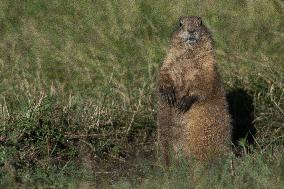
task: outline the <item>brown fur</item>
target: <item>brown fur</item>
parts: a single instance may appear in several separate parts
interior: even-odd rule
[[[160,70],[158,83],[159,89],[158,135],[158,139],[161,150],[167,164],[169,163],[169,152],[172,148],[176,154],[179,150],[187,156],[192,155],[199,159],[207,159],[213,157],[219,157],[230,153],[231,121],[228,111],[224,88],[216,68],[215,61],[215,56],[210,33],[207,28],[203,25],[200,17],[193,16],[189,17],[185,16],[180,19],[181,25],[173,34],[171,38],[171,44]],[[190,36],[194,36],[193,42],[189,42]]]

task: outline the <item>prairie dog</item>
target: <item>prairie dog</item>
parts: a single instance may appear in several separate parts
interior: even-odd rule
[[[171,148],[176,153],[180,151],[186,156],[193,156],[199,159],[207,159],[213,157],[220,157],[229,153],[231,144],[231,119],[228,110],[224,88],[215,63],[215,54],[213,46],[213,42],[209,30],[204,26],[200,17],[194,16],[182,16],[179,21],[180,25],[172,35],[169,48],[166,55],[159,72],[158,83],[158,92],[159,100],[158,116],[157,120],[158,124],[158,142],[166,164],[170,163],[169,154]]]

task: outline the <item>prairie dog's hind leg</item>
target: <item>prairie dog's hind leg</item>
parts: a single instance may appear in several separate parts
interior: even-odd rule
[[[161,157],[163,162],[168,166],[170,163],[169,150],[170,152],[170,141],[169,141],[171,138],[171,128],[173,127],[172,116],[172,108],[169,106],[163,103],[160,106],[159,111],[157,116],[158,136],[158,157]]]

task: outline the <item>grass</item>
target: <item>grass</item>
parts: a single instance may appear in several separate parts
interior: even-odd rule
[[[283,2],[278,0],[204,1],[195,0],[174,2],[170,1],[98,1],[84,0],[78,1],[2,0],[0,6],[0,172],[0,188],[91,188],[95,186],[121,188],[220,188],[282,188],[284,175],[283,171],[284,117],[284,62],[283,47],[284,39]],[[200,15],[212,32],[216,49],[216,59],[228,93],[233,95],[233,112],[238,112],[235,116],[235,124],[253,127],[255,131],[252,137],[255,142],[254,147],[249,154],[246,147],[248,140],[239,138],[235,142],[243,156],[233,158],[235,162],[235,176],[231,177],[228,163],[209,168],[194,162],[183,162],[166,170],[160,167],[156,160],[156,116],[157,104],[155,90],[157,71],[164,57],[170,35],[176,26],[179,15]],[[251,108],[246,108],[247,102]]]

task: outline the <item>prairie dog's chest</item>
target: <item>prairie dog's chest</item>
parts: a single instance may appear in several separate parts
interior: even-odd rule
[[[176,73],[176,86],[181,89],[185,87],[189,83],[193,84],[199,77],[200,79],[200,69],[194,66],[185,66],[181,65],[181,66]]]
[[[193,81],[198,77],[200,70],[197,70],[199,69],[192,67],[194,68],[188,68],[188,70],[185,70],[183,76],[184,83],[185,82],[189,81],[187,82]]]

